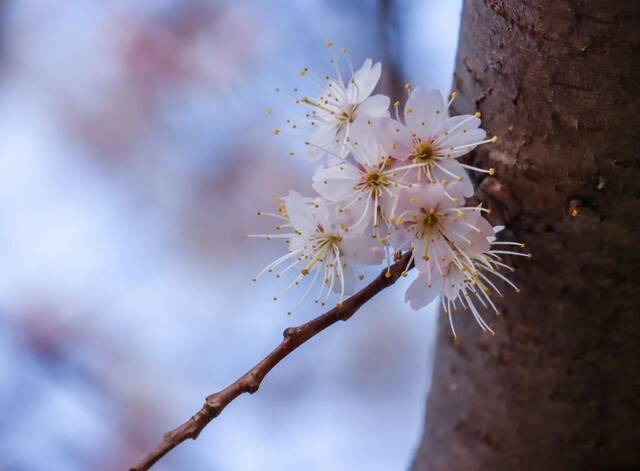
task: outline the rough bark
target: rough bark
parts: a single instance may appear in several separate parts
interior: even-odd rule
[[[534,255],[532,261],[518,262],[514,278],[522,288],[520,295],[508,291],[501,303],[502,315],[493,320],[497,336],[482,336],[470,316],[462,311],[455,318],[460,341],[452,343],[446,321],[441,322],[424,433],[414,464],[414,470],[607,470],[640,469],[640,303],[640,129],[640,2],[631,0],[465,0],[454,86],[461,96],[454,106],[459,113],[481,110],[486,130],[501,137],[499,143],[479,149],[472,158],[477,165],[496,168],[496,178],[488,177],[480,183],[479,197],[494,208],[494,222],[506,222],[511,238],[525,242]]]

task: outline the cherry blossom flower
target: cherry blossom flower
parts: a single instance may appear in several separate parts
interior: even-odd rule
[[[531,254],[510,250],[504,250],[503,246],[525,247],[522,243],[496,241],[495,234],[503,228],[497,225],[486,238],[489,247],[485,251],[481,245],[469,246],[464,252],[458,245],[451,243],[449,249],[451,256],[450,261],[442,271],[435,276],[430,276],[429,272],[420,273],[405,293],[405,301],[410,303],[411,307],[416,310],[428,305],[440,294],[443,310],[448,316],[453,335],[456,335],[451,313],[459,306],[470,311],[482,329],[494,333],[480,313],[480,309],[490,307],[499,315],[499,311],[490,296],[494,293],[501,297],[502,293],[495,283],[498,278],[519,292],[519,288],[499,271],[506,269],[512,272],[516,269],[504,262],[503,257],[509,255],[531,258]]]
[[[419,274],[405,293],[405,299],[415,310],[427,305],[440,295],[443,308],[448,315],[454,335],[452,312],[458,307],[469,310],[483,330],[492,331],[479,312],[489,306],[497,313],[492,294],[502,295],[495,281],[516,287],[501,271],[514,269],[503,260],[508,255],[530,257],[519,250],[525,244],[497,241],[496,236],[502,226],[493,227],[482,215],[490,212],[481,206],[464,206],[464,200],[475,192],[466,170],[494,175],[494,169],[483,169],[461,163],[458,159],[479,145],[496,141],[495,137],[487,139],[478,114],[451,117],[448,112],[456,93],[447,103],[438,91],[423,92],[419,87],[411,91],[400,118],[399,102],[395,103],[395,120],[388,115],[389,98],[383,95],[371,95],[381,75],[381,66],[368,59],[355,73],[347,56],[351,77],[345,81],[335,60],[337,78],[318,79],[306,66],[300,74],[311,78],[322,90],[320,96],[298,98],[296,102],[312,108],[305,118],[314,132],[304,137],[314,159],[327,155],[327,163],[313,174],[312,186],[320,197],[307,199],[292,191],[281,200],[279,214],[263,213],[282,220],[275,234],[259,234],[254,237],[279,238],[288,242],[288,252],[265,267],[257,276],[277,270],[277,278],[293,269],[295,276],[285,291],[308,277],[312,279],[297,307],[309,296],[314,286],[321,285],[315,301],[325,303],[333,291],[339,294],[339,304],[353,289],[356,281],[352,265],[377,265],[386,260],[388,277],[392,260],[400,260],[403,251],[410,252],[403,276],[415,265]],[[297,123],[287,120],[293,129],[300,131]]]
[[[279,231],[285,229],[283,233],[248,235],[254,237],[270,239],[284,239],[288,245],[287,253],[270,263],[255,276],[254,281],[264,274],[278,269],[277,278],[294,269],[297,274],[283,292],[287,291],[308,276],[312,279],[303,296],[290,313],[303,303],[309,296],[314,286],[320,281],[320,288],[315,300],[324,304],[332,292],[339,293],[339,304],[343,301],[345,295],[352,293],[355,285],[355,275],[351,263],[367,265],[379,265],[384,257],[382,248],[369,238],[349,230],[349,221],[347,217],[340,214],[320,199],[304,197],[291,190],[288,196],[281,198],[278,214],[260,212],[259,215],[271,216],[282,221],[275,229]]]
[[[442,184],[428,184],[419,188],[401,191],[394,209],[393,222],[409,234],[410,242],[413,249],[412,260],[420,272],[426,273],[429,279],[434,272],[441,276],[445,268],[455,256],[455,250],[464,253],[471,249],[483,251],[489,248],[487,237],[494,234],[492,227],[479,213],[487,210],[481,207],[460,207],[461,198],[451,198]]]
[[[310,157],[314,160],[328,154],[342,159],[347,155],[352,126],[358,121],[389,116],[388,110],[390,103],[389,97],[382,95],[371,95],[379,80],[381,73],[381,63],[373,64],[372,59],[366,59],[362,67],[355,72],[351,71],[351,77],[345,82],[336,61],[332,60],[336,70],[337,78],[326,77],[328,82],[320,95],[316,97],[303,96],[298,102],[311,108],[311,112],[307,116],[308,122],[316,129],[305,143],[310,147]],[[301,74],[305,75],[309,74],[309,68],[304,68]],[[352,69],[350,59],[348,66]]]
[[[416,166],[407,170],[407,176],[418,182],[436,182],[445,185],[452,180],[462,182],[463,196],[468,197],[473,195],[473,186],[464,169],[493,174],[493,169],[485,170],[458,162],[458,158],[466,154],[482,143],[496,142],[496,138],[485,139],[486,133],[480,126],[480,114],[449,117],[449,108],[453,100],[454,94],[449,102],[445,102],[440,92],[436,90],[426,92],[416,87],[411,93],[404,108],[404,125],[400,120],[396,109],[396,119],[384,118],[374,120],[380,141],[387,152],[398,160],[412,162]]]
[[[340,212],[349,211],[356,216],[355,226],[362,228],[373,227],[372,234],[374,238],[378,236],[378,225],[383,221],[387,226],[385,235],[389,234],[389,218],[397,196],[397,190],[401,188],[410,188],[399,179],[396,161],[387,155],[380,145],[371,126],[363,122],[354,124],[351,142],[349,146],[354,162],[346,160],[335,165],[319,169],[313,176],[313,188],[324,198],[330,202],[337,203]]]

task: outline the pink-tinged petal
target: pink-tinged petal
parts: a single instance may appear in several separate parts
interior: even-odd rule
[[[388,220],[393,215],[393,211],[396,203],[396,198],[394,193],[394,197],[390,195],[384,190],[379,199],[378,203],[381,209],[384,218]]]
[[[391,156],[398,160],[403,161],[407,159],[411,154],[413,150],[412,136],[409,130],[401,123],[395,120],[388,118],[380,118],[372,121],[373,126],[379,141],[384,151]]]
[[[443,223],[443,227],[446,234],[449,239],[457,244],[459,248],[470,254],[479,254],[485,252],[490,249],[490,244],[487,238],[493,234],[493,227],[476,211],[462,211],[462,214],[449,216]]]
[[[427,99],[426,93],[421,87],[416,87],[411,93],[404,107],[404,117],[406,125],[411,129],[416,129],[420,127],[422,122],[426,123],[428,116],[429,103]]]
[[[437,137],[438,144],[445,147],[449,146],[451,141],[465,135],[471,131],[480,128],[481,120],[471,115],[458,115],[460,116],[451,117],[446,120],[441,133]]]
[[[346,237],[342,240],[340,247],[348,260],[354,263],[366,265],[379,265],[382,261],[384,257],[384,249],[375,239],[365,236],[359,236],[357,237]]]
[[[422,208],[428,209],[432,209],[435,211],[442,211],[455,205],[446,194],[443,185],[437,184],[426,184],[424,186],[410,190],[415,198],[415,205]]]
[[[432,274],[430,281],[426,274],[421,274],[414,280],[405,293],[405,302],[409,302],[413,310],[418,310],[428,305],[435,300],[442,290],[442,286],[443,282],[441,277],[437,274]]]
[[[428,92],[423,92],[417,87],[411,94],[415,96],[414,101],[416,108],[411,107],[412,112],[405,115],[411,117],[411,124],[410,128],[418,137],[425,138],[437,136],[442,129],[446,119],[448,118],[448,113],[441,93],[435,89]]]
[[[375,133],[373,127],[364,120],[358,120],[353,125],[351,132],[351,151],[354,158],[358,163],[366,167],[377,167],[384,157],[384,153],[378,141]]]
[[[452,260],[452,256],[447,242],[438,232],[433,232],[428,239],[429,244],[425,244],[425,239],[415,240],[414,245],[415,265],[419,272],[424,273],[442,273]]]
[[[361,174],[359,170],[351,164],[345,162],[339,165],[319,170],[313,175],[312,182],[312,188],[329,201],[336,202],[343,201],[351,195],[355,195],[354,187],[361,178]]]
[[[389,117],[390,98],[384,95],[375,95],[366,99],[358,105],[355,115],[355,119],[374,119],[378,118]]]
[[[361,199],[352,204],[349,204],[347,208],[343,208],[344,223],[349,229],[349,236],[354,237],[363,234],[368,231],[372,223],[373,215],[374,203],[372,198],[365,194],[361,194]],[[347,207],[347,203],[352,203],[349,201],[343,205]]]
[[[311,210],[311,204],[313,200],[310,198],[303,197],[298,193],[294,191],[290,191],[288,195],[282,198],[285,204],[286,210],[290,221],[295,228],[305,233],[310,233],[315,232],[316,225],[316,221]]]
[[[392,217],[396,218],[403,213],[408,210],[415,210],[415,204],[410,201],[411,197],[411,190],[405,189],[400,189],[396,194],[396,198],[392,210]]]
[[[316,198],[312,211],[317,226],[321,226],[324,233],[330,234],[339,232],[339,227],[336,222],[334,215],[335,215],[335,208],[330,205],[328,201],[321,198]]]
[[[478,142],[485,140],[486,136],[486,132],[482,129],[474,129],[465,134],[459,135],[447,141],[446,145],[442,145],[438,154],[450,158],[457,158],[468,153],[476,147]]]
[[[431,252],[428,250],[429,246],[433,244],[439,236],[432,234],[429,239],[429,244],[425,243],[425,239],[413,239],[414,261],[415,265],[418,271],[422,273],[432,271],[434,267],[433,261],[431,261]]]
[[[469,223],[479,230],[472,230],[467,237],[471,240],[472,252],[476,254],[484,253],[490,249],[490,243],[488,239],[490,237],[494,234],[493,226],[478,212],[473,211],[471,215]]]
[[[453,258],[451,252],[449,248],[449,244],[443,237],[439,237],[434,240],[429,249],[430,253],[430,258],[434,270],[439,271],[435,266],[436,265],[440,266],[441,269],[449,265]]]
[[[328,86],[321,98],[328,99],[333,106],[331,107],[332,109],[336,107],[342,109],[348,106],[349,102],[346,90],[344,86],[340,83],[334,80],[330,80]],[[331,116],[332,118],[336,117],[329,112],[323,111],[327,115]]]
[[[308,142],[308,153],[311,160],[317,160],[322,157],[327,153],[334,153],[336,149],[336,134],[338,130],[338,126],[330,123],[320,123],[312,135]]]
[[[360,103],[370,96],[378,82],[381,75],[381,63],[372,64],[372,59],[366,59],[362,67],[354,73],[347,87],[347,94],[350,102],[356,104]]]
[[[353,269],[350,265],[346,265],[348,266],[342,268],[342,274],[344,282],[344,289],[342,286],[339,276],[340,272],[336,266],[336,271],[335,280],[332,289],[333,292],[339,295],[343,292],[345,296],[351,295],[354,291],[356,284],[356,278]]]
[[[473,184],[464,167],[455,159],[443,159],[438,161],[438,165],[442,168],[433,170],[436,179],[441,181],[444,180],[449,182],[446,186],[447,191],[453,198],[465,197],[467,198],[473,196],[475,192]]]
[[[443,287],[442,291],[444,296],[448,299],[453,300],[457,298],[459,293],[464,287],[464,274],[458,269],[451,265],[449,270],[443,282]]]

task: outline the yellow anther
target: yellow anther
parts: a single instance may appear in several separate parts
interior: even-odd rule
[[[279,135],[281,131],[279,130],[281,129],[276,128],[275,130],[274,128],[274,133],[275,135]]]
[[[494,143],[498,141],[498,137],[497,136],[493,136],[491,139],[491,142]]]
[[[474,117],[479,118],[481,117],[481,113],[480,112],[476,112],[474,115]]]
[[[404,88],[407,90],[411,90],[412,88],[412,84],[407,82],[407,83],[404,84]]]
[[[386,271],[384,276],[386,277],[384,278],[388,278],[387,279],[391,277],[391,273],[390,271]]]
[[[333,41],[329,40],[327,40],[326,43],[326,47],[328,48],[332,48],[334,44]]]

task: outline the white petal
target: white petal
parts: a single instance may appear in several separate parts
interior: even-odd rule
[[[377,265],[381,263],[384,257],[384,249],[376,240],[369,236],[361,236],[357,237],[352,237],[344,238],[339,246],[344,253],[346,258],[354,263],[366,265]]]
[[[429,287],[427,275],[422,274],[414,280],[405,293],[405,302],[409,302],[413,310],[417,310],[426,306],[432,302],[442,290],[442,278],[437,274],[432,274]]]
[[[384,157],[384,153],[377,139],[373,126],[369,124],[364,120],[359,120],[352,126],[350,138],[352,146],[350,146],[354,159],[363,166],[370,167],[375,167],[379,165]]]
[[[459,292],[463,289],[464,285],[464,273],[463,273],[452,265],[451,265],[448,273],[443,281],[443,295],[447,298],[453,300],[457,298]]]
[[[379,141],[384,151],[396,159],[403,161],[407,159],[412,152],[413,148],[411,132],[401,123],[395,120],[388,118],[381,118],[372,121],[373,126]]]
[[[335,152],[336,146],[336,135],[338,128],[337,124],[329,123],[319,123],[317,128],[314,132],[309,140],[308,153],[311,160],[316,160],[324,156],[328,152]]]
[[[342,274],[344,282],[344,296],[349,295],[353,293],[355,288],[355,274],[351,265],[347,264],[347,266],[342,268]],[[340,294],[343,288],[338,277],[340,272],[336,266],[336,279],[333,286],[333,292],[339,294]]]
[[[437,184],[428,184],[418,188],[410,190],[411,194],[411,197],[415,198],[415,203],[416,207],[441,211],[455,205],[446,194],[443,185]]]
[[[473,130],[478,129],[481,123],[480,119],[470,115],[460,115],[458,116],[450,117],[445,122],[441,133],[439,134],[438,139],[439,144],[445,147],[450,146],[451,142],[459,137],[464,135]]]
[[[423,138],[436,136],[441,131],[445,121],[448,117],[447,112],[442,94],[436,90],[432,90],[428,92],[423,92],[420,88],[416,88],[412,93],[407,105],[412,112],[407,113],[407,107],[405,107],[405,119],[409,128],[419,136]]]
[[[381,73],[381,63],[377,62],[373,67],[371,59],[366,59],[362,67],[357,71],[353,75],[347,86],[347,95],[351,103],[358,104],[365,100],[373,91],[379,80]]]
[[[358,106],[356,110],[356,119],[380,118],[389,117],[390,98],[384,95],[375,95],[366,99],[361,103]]]
[[[473,184],[466,171],[458,161],[454,159],[440,159],[437,164],[445,170],[435,168],[433,172],[438,180],[446,180],[450,182],[446,187],[447,192],[453,197],[459,197],[463,196],[467,198],[473,196],[475,192]],[[456,180],[450,175],[452,174],[458,177],[462,177],[462,180]]]
[[[486,132],[482,129],[473,129],[466,133],[462,134],[458,134],[452,138],[447,140],[446,143],[441,145],[441,150],[438,154],[451,158],[456,158],[468,153],[476,147],[476,145],[469,145],[480,142],[486,138]],[[459,146],[467,146],[460,149],[454,149]]]
[[[292,223],[293,227],[307,234],[315,232],[316,224],[310,205],[312,199],[301,196],[300,194],[294,191],[290,191],[288,196],[283,197],[290,222]]]
[[[330,201],[335,202],[343,201],[351,195],[355,195],[354,187],[361,178],[360,170],[345,161],[344,163],[331,167],[319,170],[314,174],[312,186],[319,194]]]

